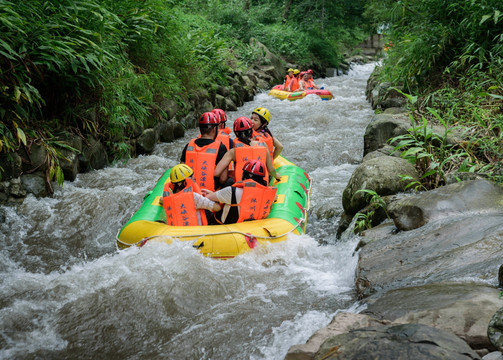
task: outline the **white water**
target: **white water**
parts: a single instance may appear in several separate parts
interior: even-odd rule
[[[261,248],[228,261],[220,261],[204,258],[187,243],[162,244],[151,243],[140,249],[115,250],[115,234],[140,204],[144,195],[155,183],[164,170],[176,164],[183,146],[197,132],[191,129],[184,139],[157,146],[153,155],[140,157],[114,167],[79,175],[74,183],[66,182],[52,199],[37,199],[30,196],[18,208],[0,207],[0,358],[97,358],[236,359],[282,359],[291,345],[305,342],[317,329],[326,325],[337,311],[354,305],[354,271],[357,259],[353,254],[358,238],[336,242],[337,217],[319,220],[316,214],[333,210],[340,214],[342,192],[362,155],[364,130],[373,113],[364,96],[365,85],[374,65],[356,66],[347,76],[320,79],[316,82],[331,90],[336,97],[330,101],[322,101],[316,96],[293,102],[283,101],[261,94],[235,112],[227,113],[232,120],[239,116],[248,116],[255,107],[266,107],[272,113],[271,130],[284,145],[283,155],[306,170],[314,181],[307,235],[293,236],[286,242]]]

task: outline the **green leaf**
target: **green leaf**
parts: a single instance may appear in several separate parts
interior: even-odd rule
[[[25,133],[24,132],[21,128],[17,127],[17,136],[18,140],[19,140],[25,145],[27,144],[26,137]]]

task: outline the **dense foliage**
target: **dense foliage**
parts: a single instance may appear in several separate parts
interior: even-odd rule
[[[157,104],[163,98],[176,101],[181,112],[188,111],[186,107],[192,93],[199,88],[211,89],[227,83],[227,75],[235,68],[245,68],[256,61],[260,61],[261,54],[249,45],[249,39],[255,38],[286,59],[301,66],[316,63],[337,67],[346,45],[357,43],[366,35],[360,30],[364,0],[331,2],[323,0],[309,1],[197,0],[190,1],[176,0],[62,0],[54,1],[36,0],[24,1],[0,0],[0,149],[0,153],[7,153],[34,142],[41,143],[48,148],[51,175],[61,175],[58,158],[62,156],[58,150],[61,133],[91,134],[105,141],[115,158],[129,155],[129,137],[133,130],[141,129],[153,111],[165,116]]]
[[[415,163],[424,175],[420,187],[430,188],[443,184],[448,173],[463,171],[483,173],[501,182],[503,178],[503,3],[499,0],[371,0],[367,6],[367,14],[376,28],[380,27],[386,32],[389,49],[380,74],[381,79],[400,86],[409,96],[411,102],[413,129],[407,139],[401,139],[400,149],[408,149],[403,155]],[[457,132],[464,131],[464,140],[456,146],[447,145],[446,137],[437,140],[427,128],[432,122],[446,127],[446,134],[456,127]]]

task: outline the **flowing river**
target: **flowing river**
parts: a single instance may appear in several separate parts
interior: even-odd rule
[[[182,148],[196,133],[195,129],[188,131],[185,137],[168,144],[159,144],[152,155],[139,157],[105,169],[79,175],[76,180],[57,189],[53,198],[27,197],[23,204],[16,207],[0,207],[0,359],[86,359],[95,358],[148,359],[283,359],[291,345],[305,342],[317,329],[327,325],[338,309],[355,309],[354,274],[357,258],[352,253],[359,239],[351,236],[336,241],[337,216],[324,219],[330,213],[339,214],[342,210],[342,193],[352,173],[362,157],[364,131],[373,113],[364,96],[366,82],[375,64],[354,67],[348,75],[316,80],[317,84],[331,90],[335,96],[332,101],[322,101],[315,96],[292,102],[282,101],[261,93],[235,112],[227,112],[232,121],[239,116],[249,116],[255,107],[266,107],[272,114],[270,129],[284,145],[283,155],[306,170],[313,180],[307,235],[293,236],[285,242],[260,248],[231,260],[223,261],[203,257],[186,242],[175,242],[170,245],[152,242],[140,249],[116,250],[115,235],[141,203],[144,195],[166,169],[177,164]]]

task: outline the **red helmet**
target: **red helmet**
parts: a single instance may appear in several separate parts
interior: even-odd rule
[[[246,171],[254,175],[255,175],[263,177],[265,176],[265,167],[263,162],[259,160],[251,160],[247,162],[246,162],[243,168],[243,171]]]
[[[220,109],[214,109],[211,111],[217,115],[217,119],[219,119],[219,122],[222,123],[226,122],[227,120],[227,116],[224,110]]]
[[[313,70],[312,69],[308,69],[306,72],[306,73],[311,74],[313,74]]]
[[[253,128],[253,126],[251,120],[248,118],[243,116],[235,119],[233,127],[234,132],[241,131],[245,131]]]
[[[220,122],[215,113],[211,112],[204,112],[199,118],[199,125],[218,125]]]

